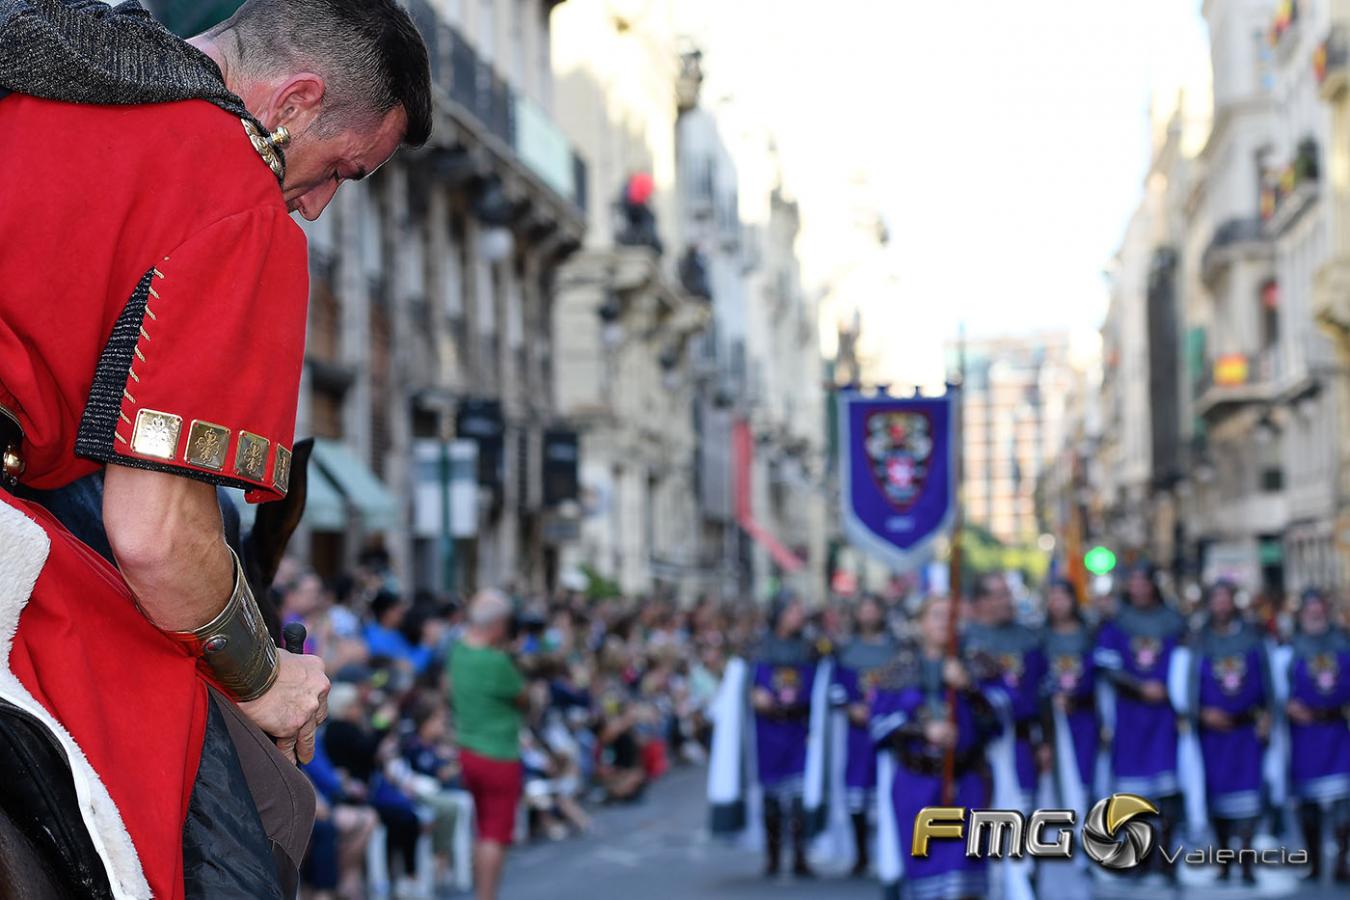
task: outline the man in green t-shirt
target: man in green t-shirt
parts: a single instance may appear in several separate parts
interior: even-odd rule
[[[451,701],[460,753],[463,780],[474,801],[478,835],[474,850],[475,889],[478,900],[496,900],[507,847],[511,844],[516,812],[522,789],[522,774],[519,758],[519,732],[526,693],[524,679],[503,647],[508,641],[512,605],[499,591],[487,590],[478,593],[469,604],[467,632],[451,650],[448,666]]]

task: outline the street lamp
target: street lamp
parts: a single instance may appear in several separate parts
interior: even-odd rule
[[[602,323],[602,341],[606,348],[612,349],[616,347],[622,342],[624,333],[620,319],[623,312],[623,306],[617,292],[608,287],[605,294],[605,301],[597,308],[596,313]]]
[[[502,262],[511,256],[514,249],[514,236],[509,228],[496,226],[489,226],[481,229],[478,236],[478,248],[480,256],[484,261],[490,264]]]
[[[1266,446],[1272,443],[1278,435],[1278,430],[1269,413],[1265,413],[1258,422],[1253,431],[1253,436],[1256,443],[1263,446]]]

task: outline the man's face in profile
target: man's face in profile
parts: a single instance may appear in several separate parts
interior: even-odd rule
[[[286,177],[283,189],[289,212],[298,212],[309,221],[316,220],[332,199],[341,183],[346,180],[360,180],[383,165],[398,148],[406,131],[407,117],[402,107],[395,107],[369,128],[345,128],[325,137],[314,124],[293,138],[286,150]]]

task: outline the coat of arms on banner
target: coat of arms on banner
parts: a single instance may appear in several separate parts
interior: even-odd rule
[[[929,417],[923,412],[873,412],[867,419],[866,449],[873,473],[887,498],[897,511],[904,512],[913,506],[921,491],[928,472],[928,462],[933,449],[932,429]]]
[[[884,392],[869,395],[847,390],[839,395],[841,517],[845,532],[853,545],[897,570],[922,564],[928,557],[930,543],[950,526],[955,508],[956,451],[954,391],[938,397],[913,396],[895,397]]]

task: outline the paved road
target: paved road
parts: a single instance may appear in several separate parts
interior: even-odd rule
[[[680,769],[653,787],[643,804],[601,809],[596,816],[596,834],[555,843],[539,842],[517,850],[511,857],[501,900],[555,900],[574,897],[589,900],[861,900],[879,900],[876,883],[829,876],[810,882],[765,879],[760,875],[761,857],[708,839],[705,826],[704,774],[701,769]],[[1060,863],[1043,864],[1040,882],[1042,900],[1078,900],[1089,895],[1106,900],[1170,900],[1174,895],[1165,885],[1133,881],[1093,886]],[[1324,886],[1317,890],[1301,889],[1291,877],[1279,872],[1263,873],[1259,889],[1206,885],[1213,875],[1199,871],[1184,875],[1189,884],[1180,896],[1186,900],[1245,900],[1249,898],[1291,896],[1318,900],[1350,897],[1350,889]]]
[[[574,897],[590,900],[686,900],[690,898],[715,898],[719,900],[757,900],[762,897],[789,900],[878,898],[875,883],[831,878],[814,882],[768,881],[761,876],[761,857],[709,840],[706,829],[705,776],[701,769],[679,769],[654,786],[640,805],[599,810],[595,835],[556,843],[536,843],[511,856],[501,900],[552,900]]]

